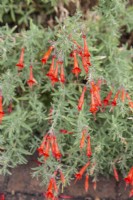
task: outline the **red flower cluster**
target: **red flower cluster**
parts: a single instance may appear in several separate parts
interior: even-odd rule
[[[85,129],[83,129],[82,134],[82,136],[80,142],[80,148],[81,150],[84,146],[85,142],[85,137],[87,140],[87,145],[86,154],[88,157],[89,158],[90,158],[92,154],[91,149],[90,137],[89,135],[86,137],[87,130]],[[75,182],[78,180],[80,180],[82,177],[87,168],[90,164],[89,160],[86,164],[86,165],[83,166],[78,173],[75,174],[76,179]],[[85,191],[87,192],[89,188],[89,178],[88,174],[86,174],[85,179]]]
[[[48,72],[46,75],[50,79],[53,86],[54,86],[55,83],[60,81],[61,83],[65,83],[66,79],[65,81],[65,75],[64,71],[63,62],[62,60],[58,60],[56,61],[56,65],[54,68],[54,64],[56,57],[54,54],[52,57],[52,60],[49,71]],[[44,55],[42,59],[42,63],[45,64],[50,56],[50,55],[52,51],[55,47],[54,46],[50,46],[48,50]],[[58,73],[60,67],[60,77],[58,77]]]
[[[40,156],[44,155],[42,156],[44,156],[44,160],[45,160],[51,155],[49,155],[50,153],[50,149],[52,152],[53,157],[54,157],[58,160],[60,160],[61,156],[62,156],[59,150],[59,149],[56,137],[54,133],[50,134],[47,133],[44,137],[42,142],[40,146],[37,150],[38,150]]]
[[[98,80],[97,84],[93,81],[91,81],[90,84],[90,90],[91,98],[90,111],[91,113],[96,114],[96,112],[97,112],[99,107],[101,107],[102,103],[101,104],[100,91],[100,87],[99,83],[100,83]]]
[[[73,42],[77,47],[78,48],[74,50],[70,55],[70,56],[74,58],[74,66],[72,70],[72,73],[75,74],[76,77],[78,77],[78,75],[81,71],[81,68],[80,70],[78,63],[77,56],[78,54],[81,58],[83,67],[87,75],[89,71],[89,67],[91,66],[90,59],[90,53],[88,49],[86,38],[86,37],[84,34],[82,38],[83,38],[84,45],[83,48],[74,40],[72,40]]]
[[[59,198],[57,197],[58,191],[58,187],[56,183],[56,176],[59,171],[60,175],[60,179],[63,185],[64,183],[65,185],[65,179],[64,175],[60,169],[56,171],[55,170],[54,174],[50,180],[48,185],[47,190],[45,194],[45,197],[48,199],[56,200]]]
[[[124,88],[125,87],[122,87],[119,89],[118,90],[114,96],[112,100],[111,98],[113,93],[111,89],[111,92],[110,90],[106,97],[102,100],[101,101],[100,93],[102,81],[100,78],[96,83],[92,80],[91,82],[90,80],[90,92],[91,98],[90,109],[89,109],[91,113],[95,115],[98,111],[100,107],[102,111],[103,109],[104,111],[107,106],[111,106],[111,110],[117,105],[118,97],[124,104],[126,98],[128,99],[128,103],[130,108],[133,109],[133,102],[130,97],[129,95]],[[87,89],[87,86],[84,86],[83,90],[78,102],[78,106],[77,107],[79,111],[81,111],[83,107],[84,101],[85,93]]]
[[[23,47],[21,50],[20,58],[17,64],[15,65],[18,67],[18,71],[22,70],[24,67],[24,53],[25,49]],[[33,85],[37,84],[37,82],[33,76],[33,67],[31,64],[30,69],[30,73],[28,81],[27,79],[27,84],[28,84],[31,89]]]
[[[63,61],[59,61],[59,60],[56,61],[56,65],[54,69],[54,64],[55,56],[52,57],[52,62],[49,70],[47,74],[45,75],[48,76],[48,77],[51,81],[52,85],[54,86],[55,83],[60,81],[61,83],[65,83],[65,76],[63,64]],[[60,67],[60,76],[58,79],[58,73]]]

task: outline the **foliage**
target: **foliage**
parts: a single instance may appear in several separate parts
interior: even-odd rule
[[[92,155],[90,159],[91,164],[87,169],[87,173],[92,176],[94,181],[97,181],[99,174],[109,175],[113,173],[113,166],[116,166],[121,173],[125,176],[126,172],[132,165],[133,157],[132,159],[133,151],[132,145],[133,141],[132,132],[133,128],[132,119],[132,112],[129,108],[127,99],[124,105],[119,99],[117,106],[110,112],[110,106],[106,108],[105,112],[98,111],[96,115],[96,121],[89,109],[91,100],[90,89],[90,84],[91,80],[96,80],[103,79],[107,81],[101,87],[101,97],[103,100],[111,89],[114,95],[123,85],[132,98],[133,96],[133,90],[132,85],[133,79],[132,70],[133,72],[132,59],[132,49],[128,50],[126,45],[120,45],[120,28],[124,25],[128,26],[128,31],[131,31],[133,26],[132,17],[133,12],[131,7],[126,7],[126,1],[122,0],[112,0],[110,1],[100,0],[98,5],[86,21],[83,21],[80,11],[75,16],[66,18],[62,24],[58,20],[58,25],[52,30],[49,28],[45,29],[36,25],[30,19],[30,29],[15,34],[15,27],[11,29],[8,25],[1,27],[0,36],[0,73],[1,71],[0,86],[3,97],[3,103],[5,115],[0,126],[1,135],[0,138],[0,165],[1,163],[0,173],[10,173],[9,169],[19,164],[26,163],[26,155],[33,154],[40,145],[44,135],[51,131],[55,133],[62,156],[60,162],[50,155],[46,162],[41,155],[39,159],[40,164],[34,170],[33,176],[40,176],[43,184],[48,183],[51,177],[57,169],[61,169],[65,175],[66,182],[63,186],[69,183],[71,179],[80,167],[89,161],[86,155],[86,145],[81,151],[79,147],[83,129],[87,129],[91,138]],[[51,44],[55,44],[57,59],[63,59],[65,70],[66,84],[56,83],[54,88],[46,75],[52,60],[50,59],[43,66],[40,60]],[[88,46],[91,53],[91,61],[92,65],[88,74],[83,71],[81,59],[77,57],[82,71],[78,79],[71,73],[73,66],[73,59],[69,55],[76,46],[71,39],[77,41],[79,45],[83,47],[82,32],[86,34]],[[19,74],[15,65],[18,61],[22,47],[25,48],[24,61],[25,67]],[[28,86],[27,82],[29,75],[29,66],[33,64],[33,73],[37,83],[31,90]],[[84,84],[87,86],[84,105],[82,110],[78,111],[77,106]],[[27,0],[26,2],[30,11],[24,11],[20,14],[27,20],[28,13],[31,13],[31,6],[33,2]],[[19,12],[18,6],[11,8],[12,2],[7,10],[12,12],[12,20],[17,21],[13,12]],[[8,1],[2,2],[3,15],[1,12],[1,21],[5,13],[5,9],[7,5]],[[8,108],[12,101],[13,110],[9,115]],[[64,134],[60,132],[64,129],[74,134]],[[53,108],[52,116],[48,115],[51,107]],[[23,21],[26,25],[29,21]],[[62,182],[58,180],[58,186]],[[46,0],[41,2],[47,3]],[[22,19],[18,23],[22,23]]]

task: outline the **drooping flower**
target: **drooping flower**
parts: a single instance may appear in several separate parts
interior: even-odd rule
[[[84,52],[83,56],[85,57],[89,57],[90,56],[90,52],[89,52],[87,43],[86,36],[84,35],[82,36],[84,43]]]
[[[62,156],[59,150],[58,143],[57,145],[57,140],[55,135],[53,135],[52,134],[51,139],[52,153],[54,157],[58,160],[60,160],[61,156]]]
[[[113,167],[114,176],[117,182],[118,180],[119,182],[119,177],[116,167]]]
[[[91,148],[90,136],[87,136],[87,144],[86,155],[89,157],[91,157],[92,153]]]
[[[53,178],[53,188],[56,193],[58,193],[58,189],[55,178]]]
[[[124,178],[125,182],[128,184],[132,185],[133,187],[133,167],[132,167],[129,172],[126,178]]]
[[[42,143],[41,144],[37,150],[40,156],[43,155],[44,147],[46,144],[47,139],[48,135],[47,133],[43,138]]]
[[[53,185],[54,183],[53,178],[51,178],[48,185],[47,192],[46,190],[45,197],[48,199],[53,199],[54,196],[53,191]]]
[[[31,89],[33,85],[37,84],[37,82],[33,76],[33,66],[31,64],[30,69],[30,73],[29,78],[27,82],[27,84],[28,84]]]
[[[85,129],[83,129],[82,132],[82,136],[80,142],[80,148],[81,150],[84,146],[85,142],[85,138],[87,130]]]
[[[101,101],[100,92],[100,86],[99,85],[94,83],[94,81],[91,81],[90,84],[91,88],[90,92],[92,93],[94,97],[95,103],[97,107],[102,105]]]
[[[117,105],[117,101],[120,93],[120,90],[118,90],[114,97],[113,101],[112,99],[111,105],[115,107]]]
[[[63,172],[60,170],[59,169],[61,180],[62,184],[65,184],[65,178]]]
[[[125,98],[125,90],[123,86],[121,89],[121,100],[124,104]]]
[[[54,46],[50,46],[47,52],[46,52],[41,60],[42,63],[45,64],[50,56],[51,53],[54,48]]]
[[[85,171],[90,164],[90,162],[87,162],[86,165],[83,166],[78,173],[75,174],[76,180],[76,181],[81,179]]]
[[[88,87],[84,86],[83,90],[78,103],[78,109],[79,111],[82,110],[82,107],[84,103],[84,96],[87,89],[87,88]]]
[[[68,130],[64,129],[60,129],[60,133],[67,134],[73,134],[73,132],[69,132]]]
[[[57,60],[56,65],[54,72],[53,77],[51,77],[52,85],[54,86],[55,83],[59,81],[58,78],[58,62]]]
[[[90,108],[90,112],[95,115],[98,110],[97,104],[95,100],[94,95],[95,94],[91,93],[91,101]]]
[[[89,188],[89,176],[90,175],[86,174],[85,179],[85,191],[87,192]]]
[[[54,55],[52,58],[52,62],[50,66],[50,68],[47,74],[45,75],[48,76],[50,79],[54,77],[54,62],[56,57]]]
[[[43,154],[46,160],[49,156],[50,147],[50,143],[48,139],[45,144],[45,149],[43,150]]]
[[[2,98],[2,92],[0,90],[0,124],[1,124],[5,113],[3,111]]]
[[[89,66],[91,66],[90,60],[89,57],[86,57],[82,56],[81,59],[82,57],[82,62],[84,70],[85,70],[86,74],[88,74],[89,70]]]
[[[104,107],[108,106],[112,95],[112,91],[110,91],[107,96],[106,96],[102,102],[104,106]]]
[[[74,50],[73,54],[74,58],[74,68],[72,69],[72,73],[75,74],[76,77],[78,77],[78,75],[81,71],[81,70],[78,65],[78,61],[76,56],[76,52]]]
[[[22,47],[20,57],[18,63],[16,65],[18,68],[18,70],[22,70],[24,67],[24,53],[25,49],[23,48]]]

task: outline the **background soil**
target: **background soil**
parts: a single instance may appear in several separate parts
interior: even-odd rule
[[[31,168],[37,167],[37,163],[35,162],[36,156],[32,156],[28,158],[29,162],[25,165],[18,166],[17,168],[11,170],[12,174],[13,175],[3,177],[2,175],[0,178],[0,193],[4,193],[5,195],[5,199],[8,200],[43,200],[45,199],[43,195],[45,188],[40,186],[39,184],[39,180],[32,178],[31,174],[32,172]],[[119,182],[115,181],[114,177],[110,177],[109,179],[102,177],[99,177],[99,181],[97,183],[97,188],[95,191],[93,188],[93,184],[91,180],[90,179],[90,184],[89,191],[86,193],[84,189],[84,179],[83,179],[75,184],[73,180],[70,185],[71,186],[66,187],[63,193],[60,193],[59,199],[61,200],[65,199],[78,200],[128,200],[129,193],[129,189],[128,187],[126,188],[123,180],[121,177]]]

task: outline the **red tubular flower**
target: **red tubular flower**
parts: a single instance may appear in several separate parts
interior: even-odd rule
[[[81,71],[81,70],[78,65],[77,56],[76,58],[76,54],[75,50],[73,54],[74,56],[74,68],[72,69],[72,73],[75,74],[76,77],[78,77],[78,75]]]
[[[54,46],[50,46],[48,50],[44,55],[41,61],[44,65],[45,64],[50,56],[51,53],[54,48]]]
[[[27,83],[28,84],[31,89],[33,85],[37,84],[37,82],[33,76],[33,66],[30,66],[30,75],[28,80]]]
[[[83,128],[82,135],[80,142],[80,148],[81,150],[84,146],[85,140],[85,136],[87,131],[88,130],[84,129]]]
[[[53,77],[51,77],[52,85],[54,86],[55,83],[59,81],[58,78],[58,62],[56,62],[56,66]]]
[[[54,154],[56,159],[59,160],[60,160],[61,156],[62,156],[59,150],[57,142],[55,142],[55,153]]]
[[[44,147],[46,143],[48,135],[47,133],[43,138],[42,142],[40,146],[37,150],[40,156],[43,155]]]
[[[132,185],[133,187],[133,167],[132,167],[129,172],[127,177],[125,178],[124,179],[126,183]]]
[[[49,157],[50,145],[49,140],[47,140],[45,145],[45,149],[43,150],[43,154],[45,158],[48,158]]]
[[[88,87],[84,86],[83,90],[78,103],[78,109],[79,111],[82,110],[82,107],[84,103],[84,96],[87,89],[87,88]]]
[[[73,134],[73,132],[69,132],[68,130],[64,129],[60,129],[60,133],[67,134]]]
[[[63,62],[60,66],[60,82],[65,83],[65,76],[64,71]]]
[[[91,64],[89,58],[87,57],[82,56],[82,63],[85,71],[87,75],[89,71],[89,66],[91,66]]]
[[[49,71],[46,75],[46,77],[47,75],[50,79],[54,77],[54,61],[56,57],[54,55],[52,58],[52,63],[51,63]]]
[[[24,53],[25,49],[23,48],[22,47],[20,57],[19,61],[16,65],[18,68],[18,70],[22,70],[24,67]]]
[[[91,93],[93,94],[96,106],[101,106],[102,105],[101,101],[100,92],[100,88],[97,83],[96,85],[93,80],[92,82],[91,80],[90,86],[91,84]]]
[[[2,92],[0,90],[0,124],[1,124],[5,113],[3,111],[2,98]]]
[[[90,55],[88,48],[86,37],[85,35],[81,36],[83,37],[84,43],[84,52],[83,56],[85,57],[89,57]]]
[[[86,174],[85,179],[85,191],[87,192],[89,188],[89,176],[90,175]]]
[[[48,189],[47,187],[47,192],[45,193],[45,197],[48,199],[53,199],[54,196],[53,191],[53,178],[51,178],[49,182]]]
[[[65,179],[64,175],[61,170],[59,170],[61,179],[62,184],[65,184]]]
[[[118,90],[118,91],[114,97],[113,102],[112,100],[111,105],[115,107],[117,105],[117,101],[120,93],[120,90]]]
[[[128,101],[131,101],[131,98],[129,94],[128,93],[127,91],[126,94],[126,99],[127,97]]]
[[[122,87],[121,92],[121,100],[124,104],[125,98],[125,91],[124,87]]]
[[[112,91],[110,91],[107,96],[106,96],[102,102],[104,106],[105,107],[109,105],[109,101],[110,101],[112,95]]]
[[[118,180],[119,182],[119,176],[117,171],[115,167],[113,167],[114,176],[117,182]]]
[[[95,101],[94,95],[95,94],[91,93],[91,101],[90,108],[90,112],[95,115],[98,110],[98,109],[97,105]]]
[[[60,159],[62,155],[61,154],[58,147],[57,141],[55,136],[52,136],[51,139],[52,153],[54,157],[58,160]]]
[[[60,133],[67,134],[69,132],[65,129],[60,129]]]
[[[56,193],[58,193],[58,189],[55,178],[53,178],[53,188]]]
[[[89,157],[91,157],[92,153],[91,148],[90,136],[88,136],[87,139],[87,144],[86,155]]]
[[[87,162],[85,166],[83,166],[79,172],[75,174],[76,180],[76,181],[81,179],[85,171],[90,164],[90,162]]]

